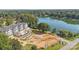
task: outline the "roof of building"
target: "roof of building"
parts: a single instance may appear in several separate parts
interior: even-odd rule
[[[5,31],[10,29],[14,29],[14,28],[23,24],[27,24],[25,23],[18,23],[16,24],[12,24],[8,26],[1,27],[0,30],[1,31]]]

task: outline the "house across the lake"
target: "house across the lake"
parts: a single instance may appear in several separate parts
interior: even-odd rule
[[[2,32],[9,36],[12,36],[10,35],[21,37],[19,36],[24,36],[24,35],[28,37],[31,35],[31,29],[28,27],[27,23],[16,23],[18,24],[14,24],[7,26],[5,26],[0,28],[0,32]]]

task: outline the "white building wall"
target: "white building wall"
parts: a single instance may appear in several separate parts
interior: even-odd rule
[[[23,30],[23,24],[20,24],[20,30]]]
[[[25,24],[25,28],[28,28],[27,24]]]
[[[12,30],[10,28],[7,32],[8,35],[13,35]]]
[[[29,35],[28,30],[30,30],[27,24],[25,23],[16,24],[9,27],[5,30],[3,32],[5,32],[7,35],[15,35],[18,31],[21,35],[24,35],[25,34]],[[22,30],[25,29],[26,31],[19,31],[19,30]],[[4,28],[3,28],[4,29]],[[27,31],[27,32],[26,32]]]
[[[13,29],[14,33],[18,32],[19,30],[18,31],[18,26],[15,26]]]

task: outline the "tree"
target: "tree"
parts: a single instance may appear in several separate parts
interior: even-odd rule
[[[64,30],[60,30],[58,34],[60,36],[65,38],[69,38],[74,37],[75,33],[69,32],[71,31]]]
[[[10,39],[8,38],[9,37],[4,34],[5,33],[0,33],[0,50],[4,50],[11,49],[11,45],[8,43],[10,43]]]
[[[17,21],[22,22],[23,22],[27,23],[29,27],[34,28],[38,27],[37,26],[37,21],[38,21],[36,17],[31,14],[22,14],[17,17]]]
[[[21,49],[22,46],[21,46],[19,41],[13,39],[9,39],[8,36],[3,33],[0,33],[0,50],[12,50]]]
[[[69,33],[69,31],[65,30],[59,30],[58,35],[62,37],[67,38]]]
[[[14,20],[12,19],[6,19],[6,21],[5,21],[7,26],[12,24]]]
[[[0,27],[2,27],[4,22],[4,19],[1,19],[0,22]]]
[[[39,24],[38,25],[38,29],[41,30],[43,31],[41,32],[48,31],[49,27],[50,26],[46,23],[41,23]]]
[[[11,49],[14,50],[18,50],[19,48],[19,51],[22,47],[22,46],[18,40],[13,39],[10,41]]]
[[[52,31],[52,33],[56,33],[56,29],[55,27]]]
[[[38,48],[34,45],[32,45],[31,50],[36,50]]]
[[[26,16],[28,19],[27,20],[29,27],[33,28],[37,27],[37,21],[38,21],[36,17],[30,14],[27,14]]]

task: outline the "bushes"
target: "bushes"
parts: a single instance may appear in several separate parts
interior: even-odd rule
[[[38,24],[38,29],[41,30],[42,30],[42,32],[48,31],[49,29],[49,25],[46,23],[42,23]]]
[[[13,40],[8,38],[8,36],[3,33],[0,33],[0,49],[3,50],[14,50],[21,49],[21,46],[19,41],[18,40],[14,40],[13,38]]]
[[[62,37],[67,38],[74,37],[75,33],[73,33],[69,31],[65,30],[59,30],[57,34],[58,35]]]
[[[11,49],[11,45],[9,44],[10,42],[10,38],[9,40],[8,36],[4,35],[6,34],[0,33],[0,49],[2,50]]]
[[[22,47],[19,41],[14,39],[10,40],[11,49],[14,50],[20,50]]]
[[[27,23],[29,27],[34,28],[36,28],[38,19],[34,16],[31,14],[21,14],[17,17],[16,18],[17,22],[23,22]]]
[[[30,44],[26,44],[23,48],[25,50],[37,50],[37,47],[34,45]]]

